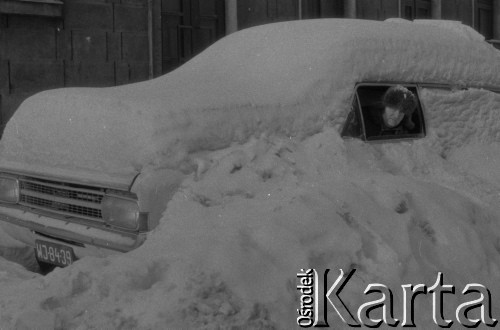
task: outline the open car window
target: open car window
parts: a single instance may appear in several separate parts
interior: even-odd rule
[[[359,102],[356,94],[354,96],[351,109],[349,113],[342,131],[341,136],[345,137],[358,138],[364,139],[364,130],[362,126],[361,114],[359,106]]]
[[[383,98],[387,90],[396,84],[363,84],[357,86],[352,107],[342,131],[342,136],[347,137],[360,138],[366,141],[388,140],[399,139],[410,139],[421,138],[425,136],[425,123],[421,105],[419,100],[417,87],[413,85],[403,85],[415,95],[417,106],[411,115],[410,121],[414,124],[412,128],[404,124],[408,122],[408,118],[404,118],[399,126],[391,127],[385,126],[382,116],[384,111]]]

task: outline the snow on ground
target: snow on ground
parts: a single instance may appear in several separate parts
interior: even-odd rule
[[[370,283],[384,283],[395,292],[395,316],[402,319],[402,284],[434,284],[438,272],[443,272],[445,282],[457,286],[457,294],[445,296],[445,316],[454,320],[455,309],[464,299],[459,293],[467,283],[482,283],[490,289],[493,297],[493,315],[500,319],[500,307],[497,302],[500,295],[500,174],[496,165],[500,162],[498,138],[500,123],[497,117],[500,99],[493,93],[477,89],[449,92],[427,89],[421,96],[429,118],[428,137],[409,142],[374,144],[340,139],[335,122],[318,129],[318,120],[302,121],[298,127],[308,134],[299,137],[287,136],[281,129],[253,132],[248,139],[236,139],[196,148],[197,134],[211,127],[196,126],[186,153],[198,169],[187,175],[171,199],[159,225],[143,246],[127,254],[106,258],[85,258],[68,268],[58,269],[42,278],[0,263],[0,328],[112,329],[263,328],[295,328],[299,296],[295,274],[302,268],[331,269],[335,275],[340,270],[358,269],[342,295],[349,306],[359,306],[364,300],[363,290]],[[416,298],[416,324],[423,329],[437,328],[432,320],[431,302],[429,296]],[[493,80],[491,60],[486,71],[474,74]],[[457,62],[444,64],[453,80]],[[235,129],[250,129],[248,125],[229,120]],[[297,82],[275,87],[282,94]],[[329,318],[337,328],[343,326],[333,313]],[[208,58],[196,58],[191,67],[195,68]],[[264,103],[253,108],[260,114],[266,109]],[[475,109],[460,107],[467,102],[478,105]],[[190,70],[189,66],[173,74],[177,77]],[[267,55],[268,48],[263,48],[254,54]],[[426,63],[430,73],[439,67]],[[279,29],[294,29],[292,25],[284,24]],[[261,29],[245,31],[247,37]],[[312,105],[306,102],[297,107],[302,109]],[[189,113],[194,118],[201,113],[197,110]],[[150,83],[136,86],[139,92]],[[246,105],[240,109],[251,110],[252,106]],[[451,56],[441,60],[453,62]],[[14,124],[7,127],[13,132]],[[216,141],[219,135],[210,136]]]
[[[68,269],[58,269],[46,276],[23,281],[6,282],[0,285],[0,325],[7,328],[17,325],[45,324],[50,328],[109,328],[136,329],[241,327],[286,329],[294,326],[297,306],[296,273],[303,268],[358,270],[343,296],[353,307],[362,304],[362,292],[368,283],[384,283],[394,290],[396,301],[401,301],[400,285],[409,283],[433,285],[438,271],[445,273],[445,283],[453,283],[459,291],[468,283],[477,282],[486,285],[494,298],[493,315],[500,316],[500,309],[495,298],[500,295],[500,235],[498,203],[485,203],[478,196],[486,196],[498,202],[498,185],[474,174],[474,160],[467,164],[442,158],[427,140],[383,145],[370,145],[354,140],[344,142],[332,128],[302,141],[265,136],[203,156],[212,165],[198,177],[186,179],[171,201],[160,225],[142,247],[125,255],[104,259],[84,258]],[[417,325],[421,328],[433,328],[430,299],[417,300]],[[457,296],[446,296],[445,315],[452,318],[461,298]],[[474,150],[463,149],[462,158],[472,160],[478,157]],[[401,303],[395,306],[396,317],[401,315]]]

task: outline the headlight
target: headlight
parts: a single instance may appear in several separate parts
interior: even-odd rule
[[[139,229],[139,215],[140,217],[139,207],[137,201],[123,197],[106,195],[102,200],[101,208],[103,219],[109,224],[118,227],[129,229]]]
[[[19,185],[18,180],[14,178],[1,175],[0,176],[0,200],[1,202],[12,203],[17,203],[19,200]]]

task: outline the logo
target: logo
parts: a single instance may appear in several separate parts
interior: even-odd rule
[[[402,318],[396,318],[394,314],[394,306],[393,291],[384,284],[376,283],[368,284],[362,294],[374,299],[364,303],[355,310],[345,304],[340,295],[357,270],[353,269],[346,275],[341,268],[340,273],[332,284],[329,278],[329,269],[325,269],[321,279],[316,269],[301,269],[297,276],[297,289],[300,294],[297,322],[300,327],[330,327],[327,311],[333,309],[338,318],[334,323],[342,322],[352,327],[359,327],[363,326],[377,328],[384,324],[393,327],[416,327],[414,302],[417,295],[432,295],[432,317],[435,324],[442,328],[449,328],[456,322],[465,327],[474,328],[482,324],[493,328],[498,322],[492,315],[492,299],[490,291],[482,284],[473,283],[465,285],[461,293],[464,302],[457,306],[453,320],[444,315],[445,295],[455,295],[455,286],[451,284],[445,284],[443,272],[438,273],[435,283],[428,287],[424,284],[405,284],[401,285],[403,301]]]

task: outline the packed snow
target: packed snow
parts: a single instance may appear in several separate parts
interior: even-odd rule
[[[358,270],[342,295],[348,306],[360,306],[367,297],[362,293],[369,283],[384,283],[395,293],[395,317],[402,318],[402,284],[434,284],[438,272],[444,273],[444,281],[456,285],[458,294],[446,295],[444,315],[454,321],[455,309],[465,298],[459,294],[467,283],[481,283],[490,289],[493,299],[493,316],[500,319],[500,210],[499,95],[479,87],[500,84],[500,54],[487,44],[461,31],[399,21],[383,23],[343,20],[321,20],[277,24],[249,29],[225,38],[186,65],[158,80],[112,89],[76,89],[43,93],[25,102],[7,126],[1,152],[11,163],[28,160],[41,165],[80,166],[92,172],[116,163],[125,174],[129,165],[134,171],[163,166],[182,173],[159,224],[141,247],[129,253],[106,258],[83,258],[70,267],[40,277],[7,262],[0,263],[0,328],[107,329],[275,328],[288,329],[296,327],[299,298],[296,274],[302,269]],[[412,141],[370,144],[355,139],[343,140],[337,131],[346,114],[355,81],[382,80],[440,80],[475,84],[479,88],[446,90],[427,88],[420,94],[428,125],[426,138]],[[431,296],[416,298],[416,325],[423,329],[437,328],[432,319]],[[69,144],[79,152],[66,154],[60,149],[44,148],[48,141],[61,148]],[[31,119],[35,111],[42,111],[52,119],[37,117],[40,141]],[[329,319],[336,329],[344,326],[332,309]],[[124,116],[117,119],[127,130],[123,131],[111,125],[121,110]],[[115,134],[124,145],[110,147],[106,145]],[[96,123],[94,112],[109,111]],[[87,112],[82,111],[79,101],[88,104]],[[50,129],[54,124],[62,125],[61,130]],[[82,119],[90,126],[74,124]],[[91,161],[98,154],[101,164]],[[152,154],[161,155],[154,164]],[[81,151],[96,149],[96,154]],[[143,151],[143,143],[151,147]]]

